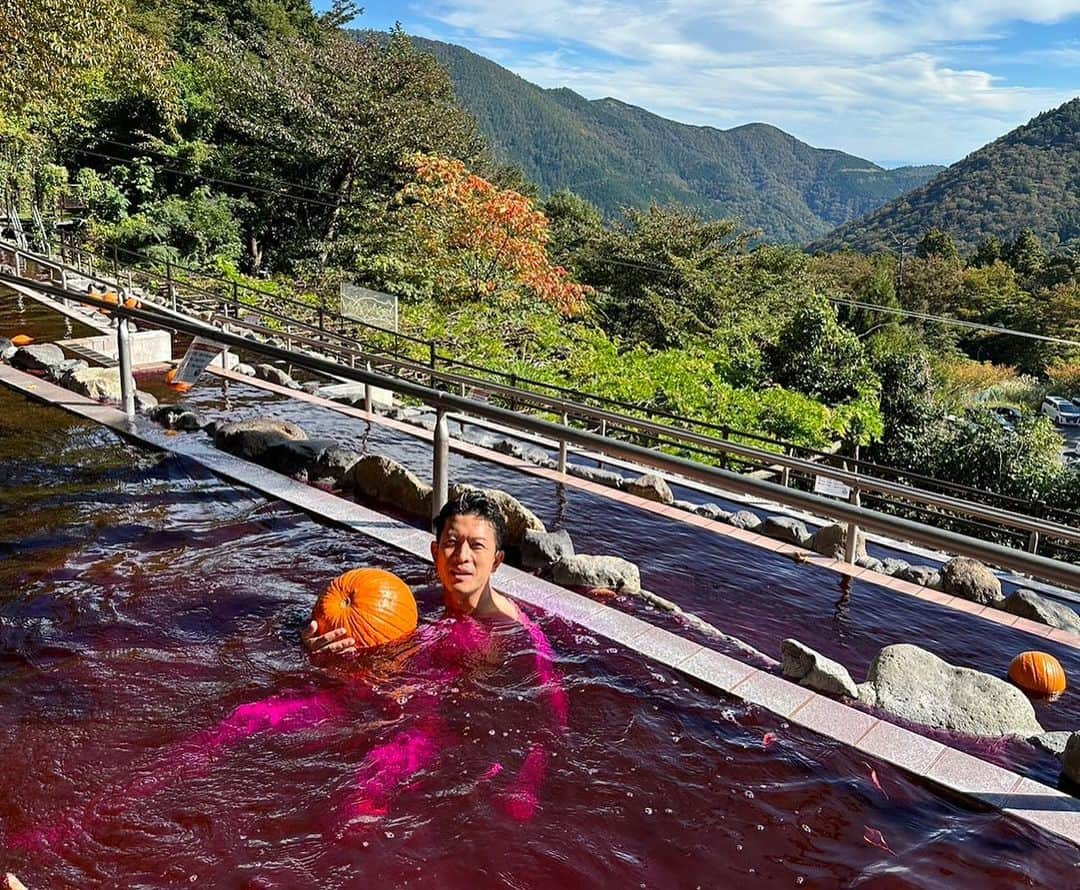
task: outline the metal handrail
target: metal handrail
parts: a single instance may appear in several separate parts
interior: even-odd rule
[[[794,489],[656,451],[424,386],[401,378],[350,367],[286,349],[257,343],[213,326],[159,310],[126,308],[0,271],[0,281],[26,286],[30,285],[53,296],[75,300],[105,310],[117,318],[123,331],[128,319],[211,339],[231,348],[243,349],[294,365],[314,373],[334,376],[392,391],[427,404],[438,412],[444,431],[446,412],[458,412],[490,420],[504,426],[565,442],[658,469],[723,489],[775,502],[844,523],[857,526],[914,543],[978,559],[1071,588],[1080,589],[1080,566],[1035,555]],[[435,478],[445,480],[446,465],[439,465],[440,448],[436,446]]]
[[[846,455],[842,458],[831,452],[792,443],[755,433],[680,415],[657,408],[644,409],[640,406],[606,396],[588,393],[555,384],[522,377],[515,374],[477,365],[438,353],[437,342],[395,331],[391,331],[358,319],[348,319],[321,306],[314,307],[288,297],[198,271],[177,263],[172,266],[234,288],[234,303],[237,288],[307,310],[315,309],[321,317],[328,316],[342,326],[346,324],[365,328],[379,334],[425,346],[429,354],[429,368],[434,369],[438,361],[510,381],[510,386],[520,391],[521,385],[550,390],[578,399],[585,399],[628,411],[642,411],[652,418],[659,417],[682,424],[719,432],[724,437],[735,436],[742,440],[764,443],[818,458],[825,464],[829,461],[843,460],[844,467],[901,478],[942,490],[984,498],[989,497],[999,504],[1013,504],[1025,509],[1029,515],[1045,516],[1049,513],[1080,523],[1080,513],[1042,503],[995,492],[990,492],[903,469],[875,463]],[[225,304],[227,300],[206,289],[183,281],[183,287],[198,291]],[[151,263],[159,262],[148,256],[126,248],[118,248],[119,252]],[[404,353],[380,347],[385,353],[411,361],[417,361]],[[300,320],[279,313],[273,316],[285,322],[303,324]],[[81,247],[80,251],[100,259],[107,258]]]
[[[396,365],[399,369],[427,377],[433,384],[437,379],[455,386],[482,386],[493,393],[504,396],[511,404],[527,404],[599,423],[602,427],[629,428],[657,439],[664,436],[677,438],[676,447],[711,450],[742,459],[752,465],[775,466],[786,471],[821,476],[839,481],[858,491],[874,492],[972,517],[980,518],[1029,533],[1030,546],[1037,546],[1037,535],[1047,535],[1060,541],[1080,542],[1080,529],[978,502],[969,501],[786,454],[771,452],[679,428],[672,427],[491,381],[447,373],[387,349],[378,356],[351,348],[347,351],[367,362]],[[246,307],[251,311],[309,331],[320,336],[358,342],[352,338],[263,307]],[[227,307],[229,302],[210,291],[185,283],[184,287],[199,291]],[[748,438],[791,447],[789,443],[777,443],[764,437],[747,434]],[[870,464],[875,467],[915,478],[914,474]],[[63,265],[46,258],[41,264],[63,269]],[[688,421],[707,428],[726,429],[706,422]],[[554,385],[540,384],[556,391],[574,392]],[[830,454],[795,447],[823,457],[834,457]],[[685,422],[689,420],[664,412],[655,412]],[[476,367],[448,359],[450,364],[466,367]],[[22,250],[30,258],[39,262],[36,254]],[[489,372],[501,377],[514,377],[501,372]],[[610,403],[616,400],[589,396]],[[941,483],[926,476],[919,479]],[[363,322],[356,322],[364,327],[373,327]]]
[[[1080,529],[938,494],[791,456],[768,452],[739,444],[616,414],[545,395],[520,391],[497,383],[436,371],[418,363],[386,359],[359,351],[349,351],[365,362],[377,360],[455,386],[482,384],[492,394],[527,402],[549,411],[606,423],[609,427],[618,426],[649,434],[655,438],[672,437],[675,445],[688,444],[712,453],[718,452],[742,458],[750,463],[770,465],[839,481],[858,491],[873,492],[993,522],[999,525],[1080,544]],[[272,330],[240,320],[238,324],[265,334],[273,334]],[[293,335],[294,340],[316,347],[327,345],[316,340]],[[215,316],[231,323],[238,323],[225,316]]]

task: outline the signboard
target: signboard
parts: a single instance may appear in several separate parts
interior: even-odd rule
[[[394,332],[398,331],[398,301],[396,296],[382,293],[350,283],[343,282],[340,286],[340,312],[342,316]]]
[[[851,493],[851,488],[841,481],[819,475],[815,476],[814,493],[835,497],[846,500],[850,499]]]
[[[172,382],[194,384],[214,358],[227,347],[200,337],[196,337],[189,346],[177,369]]]

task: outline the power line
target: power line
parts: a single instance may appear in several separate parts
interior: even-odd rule
[[[247,176],[257,176],[264,182],[269,182],[284,187],[299,189],[339,200],[346,200],[345,196],[340,193],[306,185],[246,171],[237,171]],[[168,159],[172,157],[163,151],[146,147],[123,142],[116,140],[97,137],[95,141],[120,147],[139,152],[144,152]],[[212,147],[220,149],[220,145]]]
[[[1008,335],[1080,348],[1080,341],[1046,335],[999,326],[991,325],[895,307],[891,307],[847,298],[825,295],[825,299],[831,302],[863,309],[897,315],[919,320],[983,331],[1000,335]],[[664,267],[637,262],[626,258],[615,258],[611,259],[595,258],[594,261],[603,264],[623,266],[661,273],[678,274],[678,270],[673,267]]]
[[[158,169],[216,184],[263,194],[275,197],[283,197],[299,202],[331,209],[344,205],[301,196],[275,190],[183,170],[179,168],[159,163],[155,165]],[[74,152],[80,154],[121,163],[131,163],[131,159],[86,149],[76,148]]]

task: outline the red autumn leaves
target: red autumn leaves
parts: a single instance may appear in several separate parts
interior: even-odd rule
[[[567,316],[582,312],[588,287],[571,281],[565,269],[552,264],[547,254],[548,220],[527,197],[509,189],[501,189],[469,171],[461,161],[436,155],[416,154],[410,160],[414,178],[400,192],[399,201],[408,207],[411,232],[435,261],[440,277],[441,289],[453,296],[472,299],[500,298],[523,289]]]

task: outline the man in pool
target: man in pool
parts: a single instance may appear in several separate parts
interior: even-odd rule
[[[463,745],[461,716],[446,706],[461,684],[500,665],[509,654],[524,655],[519,666],[526,675],[519,692],[531,686],[544,717],[534,725],[521,767],[513,778],[502,777],[505,746],[489,754],[500,759],[479,763],[471,780],[473,787],[491,786],[495,807],[513,821],[529,821],[536,811],[553,744],[567,730],[568,700],[554,665],[554,653],[542,630],[508,598],[491,588],[491,575],[503,561],[504,520],[498,506],[480,492],[470,492],[446,504],[436,519],[432,555],[442,587],[446,616],[422,627],[401,645],[408,646],[407,659],[388,657],[394,672],[387,678],[384,670],[361,671],[344,686],[305,694],[281,694],[239,706],[215,726],[163,752],[154,768],[144,771],[150,777],[104,795],[98,806],[113,813],[206,769],[229,749],[255,734],[299,732],[325,722],[347,720],[352,707],[400,703],[401,721],[405,726],[369,750],[357,768],[351,791],[336,823],[346,831],[385,816],[395,797],[438,763],[442,754]],[[6,840],[18,848],[54,846],[87,829],[94,816],[88,813],[51,826],[33,829]],[[340,630],[317,636],[314,621],[302,633],[303,645],[313,656],[356,656],[357,645]],[[522,630],[528,640],[524,649],[510,645]],[[491,695],[485,683],[474,694]],[[515,694],[515,707],[524,698]]]
[[[430,549],[441,588],[447,617],[416,632],[419,644],[408,665],[408,672],[428,686],[412,700],[411,713],[419,718],[416,725],[370,751],[358,770],[356,789],[348,809],[353,818],[366,819],[384,814],[391,792],[435,762],[440,751],[457,740],[439,715],[439,693],[479,664],[501,659],[497,628],[509,624],[525,630],[534,654],[533,669],[544,694],[548,723],[560,734],[566,730],[569,702],[553,665],[554,654],[543,632],[512,600],[492,589],[491,577],[504,560],[505,521],[498,505],[481,492],[469,492],[446,503],[434,521],[436,536]],[[538,795],[550,755],[543,741],[533,743],[515,780],[497,799],[504,813],[518,822],[531,819],[538,804]],[[303,645],[314,656],[353,657],[358,652],[355,642],[343,627],[319,636],[314,620],[302,632]],[[501,763],[493,762],[478,780],[479,784],[491,781],[502,771]]]
[[[431,543],[431,552],[437,575],[443,587],[445,607],[449,616],[483,619],[504,618],[523,623],[527,621],[512,600],[492,589],[491,577],[504,560],[503,541],[506,523],[498,506],[482,492],[468,492],[446,503],[434,521],[436,539]],[[303,645],[314,656],[352,656],[357,650],[355,640],[347,636],[347,628],[339,628],[317,636],[317,622],[312,621],[301,633]]]

